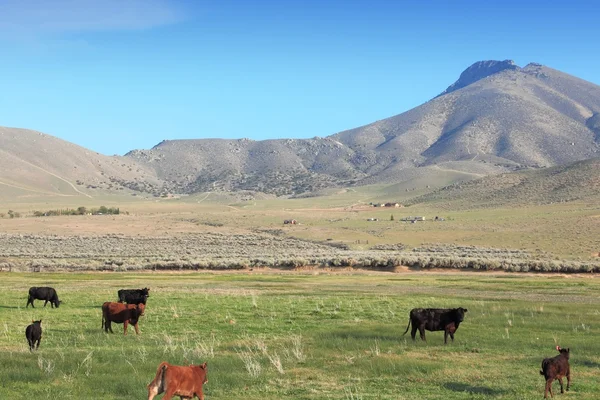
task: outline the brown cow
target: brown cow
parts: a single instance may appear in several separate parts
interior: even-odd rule
[[[554,380],[558,380],[560,384],[561,393],[564,393],[562,377],[567,377],[567,386],[566,390],[569,391],[571,379],[569,362],[570,350],[569,348],[564,349],[559,346],[556,346],[556,350],[560,353],[556,356],[551,358],[545,358],[542,362],[540,374],[544,376],[546,382],[544,395],[544,399],[546,399],[549,391],[552,398],[553,397],[552,384]]]
[[[134,327],[137,335],[139,333],[138,320],[140,316],[144,316],[145,304],[127,304],[112,302],[105,302],[102,306],[102,327],[107,333],[110,329],[111,334],[113,332],[111,324],[113,322],[124,324],[124,333],[126,336],[128,325],[130,322]]]
[[[154,379],[148,386],[148,400],[152,400],[157,395],[166,392],[162,400],[169,400],[174,396],[178,396],[182,399],[186,399],[190,400],[196,397],[201,400],[204,400],[203,385],[208,382],[207,375],[207,362],[200,365],[180,366],[172,365],[166,362],[162,362],[158,367],[156,375]]]

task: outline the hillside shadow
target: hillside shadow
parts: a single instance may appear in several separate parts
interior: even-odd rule
[[[489,396],[498,396],[506,393],[504,392],[506,391],[482,386],[472,386],[467,384],[456,382],[449,382],[443,385],[445,388],[451,390],[455,392],[465,392],[471,394],[477,394]]]
[[[594,361],[586,360],[578,360],[576,364],[579,365],[581,365],[590,368],[600,368],[600,363]]]

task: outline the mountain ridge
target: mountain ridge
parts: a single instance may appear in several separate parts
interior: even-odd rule
[[[164,140],[147,150],[135,149],[122,156],[108,157],[35,132],[3,128],[0,144],[5,159],[18,159],[4,163],[9,173],[0,174],[0,183],[15,184],[20,170],[26,171],[21,180],[30,189],[43,180],[35,174],[54,174],[55,183],[41,188],[64,195],[73,195],[72,182],[81,193],[89,194],[98,189],[164,196],[170,193],[187,194],[210,191],[255,191],[281,196],[292,196],[318,191],[324,188],[410,181],[416,176],[448,176],[448,184],[461,177],[467,179],[525,169],[534,169],[571,163],[596,157],[600,149],[600,86],[536,63],[520,67],[510,60],[499,61],[490,60],[473,63],[442,94],[419,106],[397,115],[322,138],[253,140],[249,139],[202,139]],[[66,151],[66,156],[53,159],[52,154]],[[14,140],[18,132],[22,133],[22,144]]]

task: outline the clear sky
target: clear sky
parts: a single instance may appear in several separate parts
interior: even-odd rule
[[[164,139],[207,138],[305,138],[328,135],[395,115],[429,100],[455,81],[463,70],[476,61],[490,59],[513,59],[520,67],[535,61],[600,85],[600,1],[547,1],[309,0],[0,0],[0,125],[38,130],[108,155],[123,154],[131,149],[150,148]]]

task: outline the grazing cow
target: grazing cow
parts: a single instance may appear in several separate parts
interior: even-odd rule
[[[204,400],[203,385],[208,382],[207,375],[207,362],[200,365],[180,366],[172,365],[166,362],[162,362],[158,367],[156,375],[154,379],[148,386],[148,400],[152,400],[157,395],[165,392],[163,400],[172,399],[173,396],[178,396],[182,399],[192,399],[196,397],[201,400]]]
[[[146,304],[147,300],[149,296],[149,288],[144,288],[142,289],[122,289],[118,291],[118,296],[119,302],[125,302],[129,304]]]
[[[412,322],[411,336],[414,342],[416,335],[418,329],[422,340],[426,341],[425,330],[432,331],[444,331],[444,342],[446,345],[448,334],[454,341],[454,334],[460,324],[464,319],[464,314],[469,310],[462,308],[447,309],[427,308],[414,308],[410,312],[408,325],[403,335],[407,333]]]
[[[32,324],[28,325],[25,332],[26,337],[31,351],[39,348],[40,343],[42,335],[42,328],[41,326],[42,320],[36,321],[32,320]]]
[[[26,309],[30,303],[34,309],[34,299],[45,300],[44,307],[50,302],[52,307],[58,308],[61,302],[58,298],[58,296],[55,289],[50,287],[31,287],[29,290],[28,300],[27,302]]]
[[[554,380],[558,379],[559,383],[560,383],[561,393],[564,393],[562,377],[567,376],[567,386],[566,390],[569,391],[571,378],[570,373],[569,356],[570,352],[569,348],[564,349],[557,345],[555,350],[559,351],[559,355],[551,358],[545,358],[542,362],[540,374],[544,376],[546,381],[544,397],[546,400],[549,391],[552,398],[553,397],[552,388],[552,384]]]
[[[111,334],[113,332],[111,324],[113,322],[124,324],[124,335],[128,334],[127,333],[128,324],[131,323],[135,327],[136,334],[140,334],[138,324],[139,317],[144,315],[144,311],[145,307],[144,304],[140,304],[136,305],[132,304],[127,304],[112,302],[105,302],[102,306],[102,327],[107,333],[110,329]]]

